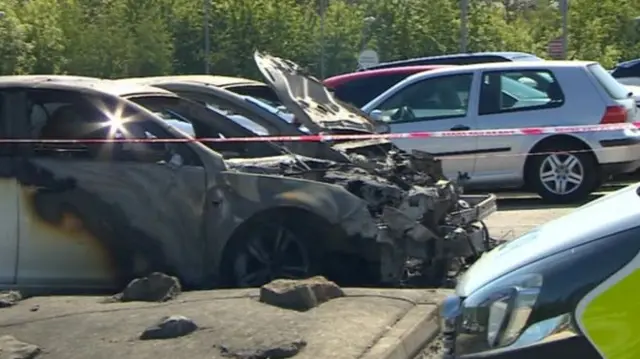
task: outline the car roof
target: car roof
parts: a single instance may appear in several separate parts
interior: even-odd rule
[[[428,71],[441,68],[456,66],[457,65],[418,65],[414,66],[404,66],[389,68],[374,69],[367,71],[352,72],[334,76],[323,81],[324,84],[331,87],[338,86],[344,83],[359,79],[374,77],[382,75],[407,74],[407,75],[425,71]]]
[[[148,94],[177,96],[171,92],[163,89],[135,83],[125,83],[106,79],[78,76],[56,75],[19,75],[17,76],[0,76],[0,88],[15,87],[68,90],[91,93],[90,92],[108,94],[120,97]]]
[[[496,57],[501,57],[507,60],[513,61],[519,58],[533,58],[538,56],[529,53],[519,52],[477,52],[473,53],[459,53],[440,55],[423,57],[411,58],[409,59],[392,61],[381,63],[372,67],[373,70],[378,66],[400,65],[404,63],[411,63],[423,61],[429,61],[466,58]],[[372,71],[368,69],[363,69],[367,71]]]
[[[598,63],[591,61],[541,61],[539,62],[504,62],[488,63],[454,66],[437,69],[412,75],[411,78],[430,77],[439,74],[450,74],[465,73],[471,71],[484,70],[489,71],[512,70],[534,70],[547,69],[570,68],[584,67]]]
[[[261,82],[254,80],[238,77],[207,75],[177,75],[175,76],[167,76],[145,77],[130,78],[118,79],[118,81],[131,81],[142,84],[148,81],[151,83],[155,82],[186,81],[194,81],[209,84],[218,87],[228,87],[240,85],[268,86]]]
[[[618,63],[616,66],[616,67],[621,68],[626,68],[633,67],[637,65],[640,65],[640,58],[636,58],[638,59],[634,59]]]

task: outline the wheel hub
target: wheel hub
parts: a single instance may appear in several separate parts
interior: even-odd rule
[[[283,278],[305,277],[309,270],[309,254],[299,238],[283,227],[268,228],[254,232],[247,241],[245,249],[236,257],[234,265],[234,274],[236,283],[242,287],[250,287],[259,286],[274,279]]]
[[[582,184],[584,180],[584,168],[579,158],[572,154],[566,153],[561,154],[552,154],[548,156],[542,161],[539,172],[540,181],[547,191],[557,195],[567,195],[577,190]]]

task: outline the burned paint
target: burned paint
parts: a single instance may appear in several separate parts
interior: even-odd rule
[[[118,264],[114,262],[110,252],[103,244],[100,239],[89,231],[78,214],[60,209],[55,213],[45,208],[47,205],[36,188],[32,187],[23,187],[19,194],[18,211],[20,219],[19,230],[20,235],[19,246],[17,285],[41,285],[46,284],[63,286],[73,284],[95,285],[99,283],[106,286],[116,286],[116,276]]]
[[[19,234],[21,243],[48,243],[30,246],[19,252],[18,280],[47,285],[104,286],[119,284],[152,271],[159,271],[179,277],[186,287],[209,287],[216,284],[225,270],[225,256],[234,254],[226,250],[243,239],[241,230],[265,213],[288,213],[291,208],[313,215],[299,217],[305,219],[316,218],[329,229],[326,235],[313,241],[314,248],[335,250],[364,259],[364,265],[355,270],[376,270],[390,283],[396,283],[408,257],[435,258],[424,244],[442,239],[444,217],[458,204],[456,188],[446,183],[430,188],[416,188],[402,168],[407,167],[411,176],[417,177],[422,173],[414,168],[417,155],[403,162],[394,157],[377,158],[372,166],[360,166],[354,163],[282,156],[270,162],[266,159],[229,161],[226,166],[220,155],[198,143],[182,143],[161,147],[166,153],[138,158],[140,145],[126,151],[120,149],[107,159],[95,157],[81,147],[50,146],[46,148],[32,148],[24,156],[11,159],[20,187],[37,189],[23,200],[31,206],[24,218],[36,218],[47,226],[35,225],[36,235],[32,240],[28,230]],[[159,137],[183,137],[145,109],[100,90],[99,86],[51,81],[37,84],[37,101],[66,102],[70,97],[99,96],[102,104],[125,108],[137,118],[127,124],[142,131],[130,133],[157,133]],[[29,123],[29,110],[14,115],[16,123]],[[95,260],[106,252],[113,268]],[[28,90],[21,101],[27,109]],[[29,278],[21,278],[20,272],[34,274]],[[19,98],[11,108],[21,109]],[[142,152],[158,151],[158,147],[153,146]],[[168,154],[172,160],[178,156],[178,161],[163,160]],[[26,229],[31,229],[32,223],[24,223]],[[15,137],[26,136],[18,131]]]

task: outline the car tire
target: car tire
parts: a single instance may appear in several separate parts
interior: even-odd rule
[[[322,258],[322,249],[319,245],[323,238],[318,234],[323,232],[305,225],[306,222],[299,217],[276,212],[261,217],[257,220],[252,220],[244,225],[242,229],[231,239],[230,247],[225,253],[221,270],[222,283],[224,287],[244,288],[253,287],[259,287],[275,279],[301,279],[311,277],[320,273]]]
[[[574,145],[557,142],[545,146],[534,153],[532,158],[529,162],[525,173],[527,177],[526,180],[537,194],[541,196],[544,201],[552,203],[569,203],[581,201],[587,198],[591,192],[597,188],[600,177],[597,161],[592,153]]]

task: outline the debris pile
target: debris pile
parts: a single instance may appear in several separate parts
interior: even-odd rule
[[[15,305],[20,301],[22,300],[22,296],[20,292],[16,291],[2,291],[4,292],[0,292],[0,308],[6,308],[11,307]]]
[[[286,155],[266,158],[232,159],[227,161],[229,168],[242,172],[286,176],[339,185],[365,202],[371,216],[385,231],[376,240],[380,245],[383,255],[380,285],[406,285],[402,278],[410,259],[417,259],[421,263],[419,272],[423,279],[421,286],[442,286],[449,280],[452,264],[465,269],[482,252],[489,250],[486,229],[476,224],[483,219],[469,202],[464,200],[461,186],[444,178],[440,162],[427,153],[416,151],[410,154],[400,151],[385,152],[385,156],[369,154],[364,150],[348,154],[354,160],[350,162],[338,162],[294,155]],[[452,214],[470,210],[475,213],[462,220]],[[495,210],[495,199],[492,210],[485,211],[485,216]]]

